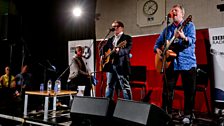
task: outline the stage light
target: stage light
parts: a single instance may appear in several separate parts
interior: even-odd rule
[[[74,8],[73,11],[73,15],[77,17],[81,16],[82,12],[81,9],[77,7],[78,8]]]

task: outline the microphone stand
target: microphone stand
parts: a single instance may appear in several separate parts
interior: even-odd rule
[[[58,80],[64,75],[66,71],[70,68],[74,61],[72,59],[72,61],[68,67],[60,74],[56,80]],[[68,82],[66,88],[68,91]]]
[[[99,43],[98,48],[99,49],[99,53],[101,53],[102,49],[106,45],[106,42],[105,41],[108,36],[111,33],[112,30],[110,29],[109,32],[106,35],[103,40]],[[103,91],[102,91],[102,88],[104,83],[104,74],[103,74],[103,71],[101,71],[101,86],[100,86],[101,96],[104,96],[102,95]],[[103,53],[103,52],[102,53]],[[101,62],[101,61],[100,61]],[[101,64],[101,63],[100,63]],[[101,67],[101,66],[100,66]]]
[[[43,78],[43,83],[46,84],[47,80],[46,82],[47,73],[47,69],[49,71],[56,72],[50,68],[49,68],[45,65],[41,63],[38,63],[39,66],[43,67],[44,71]]]
[[[12,67],[11,69],[12,63],[12,58],[13,48],[14,44],[12,42],[10,45],[10,53],[9,66],[10,70],[9,68],[9,76],[8,83],[8,87],[10,90],[11,82],[11,74],[12,76],[11,71]]]
[[[111,32],[113,30],[109,30],[109,31],[106,35],[102,41],[101,40],[98,46],[99,52],[102,48],[102,46],[103,48],[106,43],[105,41],[108,36]]]
[[[170,22],[169,20],[169,16],[166,16],[167,20],[167,22],[166,26],[167,24],[164,36],[164,49],[162,53],[162,64],[161,73],[163,73],[164,84],[166,87],[166,89],[165,89],[167,93],[167,95],[166,100],[170,100],[169,97],[170,92],[168,86],[166,72],[166,61],[167,63],[166,58],[167,58],[166,55],[166,51],[169,49],[166,47],[167,43],[166,42],[167,40],[168,26]]]
[[[44,71],[43,78],[43,83],[46,84],[46,77],[47,67],[44,65],[40,63],[37,64],[40,65],[42,68],[43,66]]]
[[[165,25],[167,25],[164,36],[164,49],[162,53],[162,67],[160,72],[163,73],[164,73],[165,69],[166,61],[166,52],[168,49],[166,47],[167,43],[166,42],[167,38],[168,26],[170,22],[169,19],[168,15],[166,18],[167,18],[167,24]]]
[[[31,56],[30,52],[24,39],[22,38],[24,37],[21,37],[22,45],[22,58],[21,69],[24,65],[24,63],[26,56],[27,53],[29,57]]]

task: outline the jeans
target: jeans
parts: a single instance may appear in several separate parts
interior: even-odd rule
[[[114,91],[117,84],[120,84],[121,90],[122,90],[124,99],[126,99],[131,100],[132,98],[132,94],[130,85],[128,80],[128,76],[124,76],[124,75],[118,73],[116,69],[116,66],[113,66],[113,69],[109,72],[106,73],[107,79],[106,95],[107,98],[112,98],[114,95]]]

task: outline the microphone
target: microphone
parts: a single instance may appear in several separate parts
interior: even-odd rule
[[[115,31],[115,28],[109,28],[109,31],[113,31],[111,32]]]
[[[68,78],[67,83],[71,82],[71,79],[69,79]]]
[[[47,61],[53,70],[54,71],[56,71],[56,67],[55,66],[51,64],[49,60],[47,60]]]
[[[166,16],[169,18],[173,18],[173,16],[174,16],[172,12],[168,12],[170,13]]]

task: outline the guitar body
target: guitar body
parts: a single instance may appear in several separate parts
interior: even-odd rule
[[[156,53],[155,58],[155,65],[157,72],[161,72],[162,71],[163,61],[165,61],[164,68],[168,68],[170,65],[173,59],[176,57],[176,53],[171,50],[167,50],[166,57],[165,55],[162,59],[162,56]]]
[[[109,49],[108,48],[107,52],[104,53],[104,56],[101,60],[101,69],[99,70],[104,71],[109,71],[109,69],[113,61],[113,58],[109,57],[114,53],[115,53],[115,48],[124,48],[126,46],[127,42],[126,40],[124,41],[122,41],[122,42],[117,45],[119,46],[114,47],[113,50]]]
[[[157,72],[161,72],[162,70],[163,62],[165,62],[164,67],[165,69],[168,68],[172,61],[177,55],[174,51],[170,50],[173,49],[175,49],[175,47],[170,46],[173,45],[173,41],[174,42],[176,38],[174,35],[170,40],[169,42],[167,39],[166,43],[166,47],[162,46],[164,47],[160,48],[162,51],[163,53],[165,49],[166,51],[164,55],[166,56],[162,56],[156,53],[155,60],[155,65]],[[174,31],[176,32],[182,30],[192,19],[192,15],[189,15],[187,18],[177,30],[178,31]]]
[[[107,71],[109,68],[112,62],[111,58],[110,60],[111,49],[108,49],[107,53],[106,51],[105,54],[107,57],[106,57],[101,60],[101,71]]]

